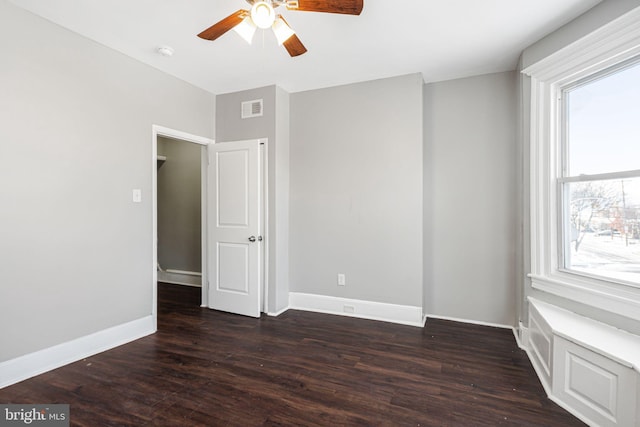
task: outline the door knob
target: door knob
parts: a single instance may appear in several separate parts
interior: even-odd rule
[[[247,239],[251,242],[260,241],[264,240],[262,236],[258,236],[257,239],[255,236],[251,236]]]

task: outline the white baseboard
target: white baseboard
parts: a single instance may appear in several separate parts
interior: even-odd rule
[[[429,318],[445,320],[453,321],[463,323],[500,328],[507,329],[513,329],[513,325],[507,325],[487,322],[474,320],[465,319],[438,315],[427,314],[427,319]]]
[[[517,344],[519,348],[526,351],[528,350],[529,336],[529,328],[524,326],[520,321],[518,327],[513,329],[514,330],[514,334]]]
[[[202,273],[201,272],[189,271],[173,269],[165,269],[164,271],[167,273],[171,273],[176,274],[193,276],[202,277]]]
[[[423,327],[422,316],[422,308],[418,306],[399,305],[393,304],[320,295],[312,294],[289,292],[289,308],[293,309],[369,319],[419,327]]]
[[[157,276],[158,282],[188,286],[198,287],[202,287],[202,280],[201,276],[196,275],[191,272],[182,272],[178,270],[165,270],[163,271],[158,271]]]
[[[0,363],[0,388],[2,388],[93,355],[127,343],[151,334],[155,332],[153,316],[148,316],[143,318],[119,325],[48,348]]]
[[[289,310],[290,306],[289,308],[288,306],[276,312],[266,312],[267,315],[272,317],[276,317],[282,314],[288,310]]]

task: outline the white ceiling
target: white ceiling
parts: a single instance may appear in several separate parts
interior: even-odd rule
[[[242,0],[12,0],[15,4],[60,25],[213,93],[218,94],[275,84],[290,92],[300,91],[417,72],[421,72],[426,82],[438,81],[515,69],[518,57],[524,48],[596,5],[600,0],[365,0],[362,15],[356,16],[282,10],[282,14],[308,49],[306,54],[292,59],[283,47],[278,46],[271,31],[258,31],[251,47],[232,30],[213,42],[200,39],[197,34],[238,9],[248,8],[248,4]],[[173,57],[163,57],[155,51],[162,44],[176,49]]]

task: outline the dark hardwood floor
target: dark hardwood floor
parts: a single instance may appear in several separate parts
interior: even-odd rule
[[[71,405],[71,425],[84,426],[470,426],[584,426],[581,422],[547,399],[524,352],[518,349],[511,331],[431,319],[424,328],[290,310],[277,318],[253,319],[199,308],[199,289],[159,284],[158,333],[0,390],[0,403],[66,403]]]

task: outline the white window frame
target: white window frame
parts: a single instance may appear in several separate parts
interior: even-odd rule
[[[533,288],[640,321],[640,288],[609,280],[577,274],[566,270],[561,263],[563,237],[561,210],[562,205],[558,181],[562,176],[563,161],[562,124],[563,109],[562,91],[579,81],[632,58],[640,54],[640,8],[637,8],[549,56],[526,68],[521,72],[530,78],[531,96],[530,125],[530,161],[531,183],[530,193],[531,211],[531,278]]]

